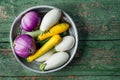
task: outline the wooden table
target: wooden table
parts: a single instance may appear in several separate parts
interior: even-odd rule
[[[120,80],[120,0],[69,0],[0,0],[0,80]],[[28,8],[37,5],[49,5],[57,7],[62,9],[66,11],[73,19],[78,29],[79,41],[78,49],[76,55],[70,64],[61,70],[59,71],[47,74],[40,74],[34,73],[22,67],[16,60],[12,53],[10,45],[9,36],[9,32],[13,21],[19,13]]]

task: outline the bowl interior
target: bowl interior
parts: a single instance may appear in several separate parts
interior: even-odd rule
[[[34,61],[30,63],[29,63],[24,59],[20,57],[17,55],[16,54],[13,48],[13,44],[14,40],[16,37],[17,36],[20,34],[23,34],[24,32],[20,27],[22,15],[23,17],[25,13],[29,11],[33,11],[32,10],[40,12],[41,16],[42,16],[47,12],[52,9],[56,7],[48,6],[36,6],[31,8],[30,8],[24,11],[18,15],[18,16],[14,21],[11,28],[10,35],[10,41],[13,53],[16,59],[21,65],[30,70],[34,72],[41,73],[47,73],[56,71],[61,69],[67,65],[73,58],[76,52],[78,43],[78,36],[76,27],[73,21],[68,14],[63,11],[62,12],[62,19],[67,22],[71,25],[68,31],[69,35],[73,35],[75,38],[75,42],[76,40],[74,47],[68,52],[70,55],[70,57],[68,61],[63,65],[57,68],[46,71],[40,71],[39,67],[40,63],[39,63],[35,61]]]

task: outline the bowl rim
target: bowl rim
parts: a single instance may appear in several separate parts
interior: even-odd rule
[[[77,50],[78,42],[78,34],[76,26],[74,22],[70,16],[64,11],[62,9],[63,14],[68,18],[71,23],[73,27],[72,27],[75,32],[74,31],[75,37],[75,43],[73,52],[73,56],[72,54],[69,59],[66,63],[59,67],[51,70],[45,71],[39,71],[31,68],[27,66],[20,61],[15,53],[13,46],[13,35],[12,37],[13,28],[16,22],[19,18],[21,18],[22,15],[31,10],[38,8],[50,8],[48,9],[58,8],[56,7],[45,5],[40,5],[38,6],[34,6],[26,9],[19,14],[18,15],[14,20],[11,27],[10,32],[10,42],[13,54],[18,62],[24,67],[29,70],[37,73],[49,73],[57,71],[65,67],[66,66],[71,62],[75,55]]]

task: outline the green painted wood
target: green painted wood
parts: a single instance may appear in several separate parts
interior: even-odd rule
[[[53,77],[49,76],[45,77],[35,77],[37,76],[30,77],[24,76],[26,77],[0,77],[1,80],[119,80],[120,78],[119,76],[67,76],[63,77],[65,76],[59,77]]]
[[[119,80],[120,78],[120,27],[120,11],[119,6],[120,0],[68,0],[0,0],[0,77],[1,75],[0,80]],[[78,49],[76,54],[74,58],[70,64],[61,70],[53,73],[45,74],[40,74],[34,73],[24,68],[17,62],[12,53],[9,41],[9,33],[12,23],[16,17],[19,13],[28,8],[37,5],[48,5],[55,6],[62,9],[68,13],[73,19],[76,25],[78,30],[79,40]]]
[[[106,0],[107,1],[101,0],[97,0],[99,1],[94,0],[88,1],[90,0],[83,1],[85,0],[74,0],[76,1],[71,0],[67,1],[69,0],[28,0],[30,1],[25,0],[21,1],[17,0],[1,0],[0,3],[0,30],[1,34],[0,37],[0,42],[7,41],[9,41],[9,36],[8,34],[10,30],[12,23],[16,16],[20,14],[19,13],[28,8],[33,6],[40,5],[50,5],[55,6],[64,10],[71,16],[76,24],[78,31],[79,35],[79,39],[82,40],[97,40],[114,39],[120,39],[120,35],[119,37],[120,31],[120,13],[120,8],[119,10],[120,4],[119,6],[120,1]],[[8,36],[5,36],[6,35]]]
[[[30,76],[62,76],[77,75],[77,76],[81,75],[84,76],[88,75],[90,76],[101,75],[99,76],[108,75],[112,75],[110,76],[116,75],[120,75],[120,53],[120,41],[79,41],[78,51],[77,51],[76,55],[71,63],[67,66],[61,70],[56,72],[47,74],[48,75],[42,74],[37,74],[30,71],[22,67],[15,59],[15,58],[12,53],[10,48],[9,43],[0,44],[7,47],[4,47],[0,46],[0,76],[25,76],[23,75]],[[63,73],[64,71],[64,75]]]

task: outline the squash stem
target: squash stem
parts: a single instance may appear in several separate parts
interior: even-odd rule
[[[41,65],[40,63],[40,70],[44,71],[44,69],[47,64],[46,63],[42,63]]]
[[[26,58],[27,62],[30,62],[29,58]]]

